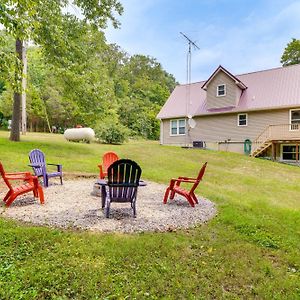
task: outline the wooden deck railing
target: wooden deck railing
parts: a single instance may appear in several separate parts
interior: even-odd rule
[[[280,140],[300,140],[300,124],[280,124],[278,125],[270,125],[253,141],[252,146],[252,153],[262,145],[267,142],[271,141]]]

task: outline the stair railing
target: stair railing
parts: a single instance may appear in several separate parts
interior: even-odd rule
[[[270,139],[270,125],[268,125],[262,133],[253,141],[252,146],[252,154],[262,145]]]
[[[253,141],[252,146],[252,150],[251,155],[253,155],[256,151],[258,149],[265,143],[272,140],[299,140],[300,138],[300,124],[296,123],[292,124],[281,124],[271,125],[267,126],[265,130]]]

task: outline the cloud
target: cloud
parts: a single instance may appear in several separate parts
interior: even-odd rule
[[[117,43],[126,51],[132,54],[138,53],[153,56],[161,62],[166,71],[173,74],[183,84],[186,80],[186,65],[187,43],[179,33],[181,31],[185,32],[192,40],[196,40],[201,50],[192,52],[192,81],[206,80],[220,63],[230,71],[235,74],[243,73],[276,67],[280,65],[280,58],[285,47],[292,37],[300,38],[300,1],[290,1],[268,0],[258,3],[246,0],[242,4],[234,0],[227,1],[221,0],[195,2],[190,0],[184,2],[165,0],[124,0],[123,3],[125,11],[121,18],[122,26],[120,30],[109,28],[106,32],[108,41]]]
[[[210,75],[210,66],[213,62],[216,68],[219,63],[223,65],[235,74],[243,73],[276,67],[280,65],[280,58],[286,44],[293,36],[299,38],[300,34],[300,2],[294,2],[282,10],[280,10],[274,15],[265,15],[252,12],[242,20],[240,26],[236,26],[220,28],[218,35],[211,39],[209,34],[205,35],[208,39],[206,47],[200,55],[206,52],[206,54],[202,60],[198,58],[198,60],[195,65],[195,72],[200,73],[203,68],[207,71],[206,78]],[[208,57],[207,61],[205,57]]]

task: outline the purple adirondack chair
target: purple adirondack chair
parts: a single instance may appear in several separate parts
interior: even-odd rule
[[[54,177],[60,177],[60,181],[62,185],[63,184],[62,177],[62,165],[60,164],[49,164],[51,163],[46,164],[45,160],[45,156],[43,152],[42,151],[38,149],[33,149],[29,154],[30,165],[33,169],[36,176],[41,177],[43,177],[43,183],[45,187],[48,187],[49,182],[49,178]],[[49,173],[46,169],[46,165],[50,165],[57,166],[57,171]]]
[[[130,202],[133,210],[133,216],[136,217],[136,205],[137,191],[139,184],[139,182],[142,171],[139,165],[135,162],[131,160],[127,159],[121,159],[116,161],[108,167],[108,183],[107,181],[108,189],[108,193],[105,191],[102,195],[102,207],[105,203],[105,209],[106,217],[109,218],[110,210],[110,202]]]

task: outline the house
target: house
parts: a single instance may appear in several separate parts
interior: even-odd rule
[[[194,141],[205,141],[208,148],[212,149],[244,153],[245,140],[251,140],[250,154],[255,157],[262,156],[271,157],[275,160],[299,161],[300,146],[300,64],[290,66],[238,75],[233,75],[222,66],[218,67],[208,80],[186,85],[180,85],[176,87],[157,116],[161,120],[160,143],[164,145],[172,145],[191,146]]]

